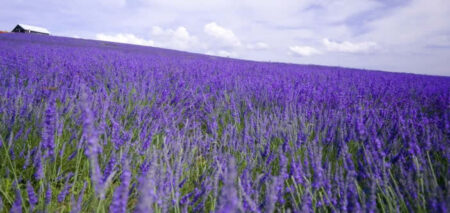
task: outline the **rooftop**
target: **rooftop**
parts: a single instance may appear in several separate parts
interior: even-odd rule
[[[29,25],[23,24],[18,24],[18,26],[22,27],[24,29],[32,31],[40,32],[50,34],[50,32],[46,29],[41,27]]]

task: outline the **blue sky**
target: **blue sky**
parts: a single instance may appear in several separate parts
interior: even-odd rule
[[[292,0],[276,1],[254,0],[92,0],[62,1],[58,0],[0,0],[0,30],[11,30],[17,23],[21,23],[45,27],[54,35],[114,41],[161,47],[208,54],[264,61],[275,61],[305,64],[317,64],[426,74],[450,76],[450,17],[450,1],[446,0]]]

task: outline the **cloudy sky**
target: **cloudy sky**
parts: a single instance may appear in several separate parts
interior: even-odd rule
[[[264,61],[275,61],[305,64],[315,64],[339,66],[450,76],[450,0],[273,0],[90,0],[63,1],[59,0],[0,0],[0,30],[11,30],[17,22],[45,27],[54,35],[114,41],[169,48],[200,53]]]

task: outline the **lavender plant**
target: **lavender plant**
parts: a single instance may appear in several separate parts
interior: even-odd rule
[[[1,34],[0,39],[0,193],[0,211],[9,212],[280,212],[447,212],[449,207],[450,113],[450,78],[320,66],[254,62],[201,55],[148,47],[48,36],[13,34]]]

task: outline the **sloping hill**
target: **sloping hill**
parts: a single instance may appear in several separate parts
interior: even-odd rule
[[[1,34],[0,39],[0,160],[0,195],[3,211],[74,212],[212,212],[281,212],[291,210],[295,212],[372,212],[377,211],[396,212],[445,212],[448,206],[450,111],[450,78],[309,65],[256,62],[216,57],[157,48],[88,40],[24,34]]]

